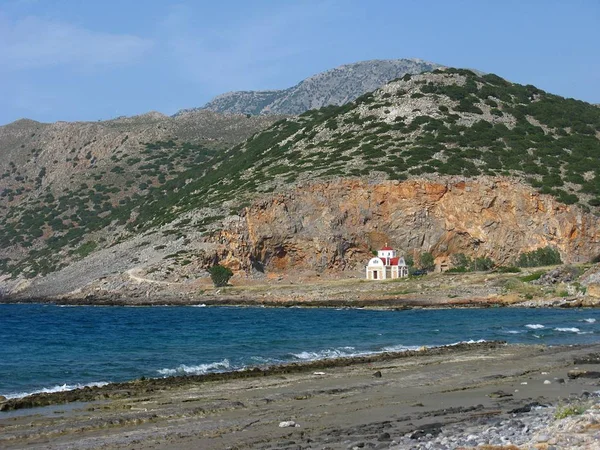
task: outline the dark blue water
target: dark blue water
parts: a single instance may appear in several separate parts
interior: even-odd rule
[[[600,342],[600,310],[516,309],[511,308],[387,311],[283,308],[177,307],[130,308],[124,307],[62,307],[50,305],[0,305],[0,395],[12,397],[39,390],[59,390],[92,383],[129,380],[143,376],[152,377],[237,369],[250,366],[416,348],[423,346],[443,345],[472,340],[505,340],[512,343],[541,343],[552,345]]]

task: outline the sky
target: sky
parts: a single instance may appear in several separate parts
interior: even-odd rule
[[[548,92],[600,104],[600,0],[471,0],[272,0],[173,1],[157,0],[0,0],[0,125],[25,117],[43,122],[84,120],[93,121],[138,114],[154,110],[167,114],[202,105],[218,94],[230,91],[287,88],[312,75],[343,64],[372,59],[418,58],[454,67],[469,68],[495,73],[514,82],[534,85]]]

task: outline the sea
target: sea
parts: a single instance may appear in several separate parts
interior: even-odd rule
[[[443,346],[457,343],[500,340],[523,344],[570,345],[600,342],[600,309],[523,309],[519,308],[386,310],[315,308],[208,307],[196,306],[119,307],[65,306],[34,304],[0,304],[0,395],[13,398],[39,392],[54,392],[146,377],[159,377],[241,370],[251,367],[415,349],[425,346]]]

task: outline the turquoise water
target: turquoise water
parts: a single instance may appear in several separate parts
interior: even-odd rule
[[[14,397],[37,391],[63,390],[83,385],[129,380],[143,376],[154,377],[241,369],[243,367],[407,349],[475,340],[505,340],[512,343],[542,343],[550,345],[600,342],[600,310],[518,309],[512,308],[384,311],[351,309],[249,308],[221,307],[63,307],[52,305],[0,305],[0,395]]]

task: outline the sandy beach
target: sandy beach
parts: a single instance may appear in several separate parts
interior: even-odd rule
[[[131,449],[318,448],[340,449],[353,448],[459,448],[460,438],[475,445],[492,444],[476,428],[510,428],[513,421],[542,421],[544,426],[551,426],[555,419],[549,412],[572,401],[597,403],[593,393],[599,389],[594,373],[600,370],[600,345],[552,347],[480,343],[438,349],[291,365],[272,370],[254,370],[241,375],[231,374],[134,381],[63,394],[40,396],[38,404],[50,404],[44,407],[15,409],[27,406],[27,402],[4,403],[0,416],[0,448],[87,449],[98,448]],[[538,446],[521,448],[590,448],[599,431],[596,424],[576,436],[582,446],[570,446],[574,433],[544,435],[535,427],[520,428],[514,436],[500,440],[505,445],[531,442]],[[447,446],[433,442],[449,435]],[[553,447],[543,440],[555,442]]]

